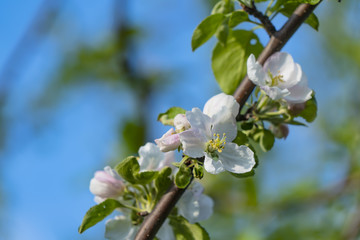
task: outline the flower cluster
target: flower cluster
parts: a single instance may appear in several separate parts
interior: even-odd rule
[[[138,149],[138,157],[131,156],[123,160],[113,169],[108,166],[102,171],[96,171],[94,177],[90,182],[90,190],[95,196],[95,201],[99,204],[88,211],[79,232],[85,231],[88,227],[91,217],[101,220],[105,210],[108,216],[114,209],[120,213],[113,218],[107,221],[105,237],[109,239],[134,239],[137,231],[145,216],[149,214],[173,181],[180,188],[187,188],[176,206],[176,210],[171,213],[158,232],[157,239],[164,240],[170,240],[175,239],[175,234],[182,234],[175,230],[180,224],[182,228],[192,225],[203,230],[197,223],[207,219],[212,215],[214,202],[209,196],[203,194],[205,188],[192,177],[201,179],[205,171],[211,174],[218,174],[222,172],[228,172],[238,177],[250,176],[254,173],[253,169],[256,165],[256,155],[251,144],[258,144],[264,152],[271,149],[276,138],[286,138],[290,132],[287,124],[302,125],[293,118],[300,116],[309,122],[313,120],[314,103],[313,92],[307,85],[307,79],[299,64],[295,63],[290,55],[286,53],[275,53],[261,66],[255,59],[254,55],[250,55],[247,62],[249,79],[259,87],[251,100],[239,114],[240,107],[233,96],[222,93],[214,96],[207,101],[202,110],[196,107],[188,111],[175,107],[170,109],[165,113],[159,115],[159,119],[163,124],[173,126],[153,143],[147,143]],[[175,161],[175,151],[181,152],[182,161]],[[271,125],[267,128],[266,121]]]

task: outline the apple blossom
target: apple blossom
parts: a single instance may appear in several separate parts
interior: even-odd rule
[[[205,157],[204,164],[205,170],[212,174],[216,174],[226,170],[235,173],[243,173],[251,171],[255,164],[254,155],[251,149],[243,145],[239,146],[231,142],[237,137],[237,127],[235,117],[240,106],[231,95],[219,94],[210,99],[204,106],[204,114],[199,108],[194,108],[190,111],[186,112],[186,116],[191,125],[190,129],[179,134],[183,149],[184,154],[194,158]],[[215,100],[219,100],[217,105]]]
[[[169,131],[164,134],[161,138],[157,139],[155,139],[155,142],[158,146],[162,152],[166,152],[175,150],[176,149],[180,146],[180,139],[179,135],[175,132],[173,128],[172,127]]]
[[[202,185],[198,182],[193,182],[188,188],[185,192],[182,197],[179,201],[177,205],[179,214],[186,218],[191,224],[208,219],[212,215],[213,211],[213,207],[214,203],[212,199],[206,195],[203,194],[204,189]]]
[[[146,171],[159,170],[166,166],[171,166],[171,162],[175,161],[174,160],[174,154],[173,152],[163,153],[158,146],[152,143],[146,143],[144,146],[140,147],[139,152],[140,159],[139,157],[140,172]]]
[[[106,199],[109,198],[116,198],[122,195],[124,191],[125,187],[125,185],[121,178],[116,171],[112,169],[108,166],[106,166],[103,171],[99,171],[95,172],[94,178],[91,179],[90,184],[90,190],[96,197],[96,202],[101,202]]]
[[[307,77],[303,72],[299,64],[295,63],[291,55],[284,52],[276,52],[265,61],[263,68],[255,59],[255,57],[252,53],[247,60],[247,70],[249,78],[252,82],[260,87],[271,99],[276,100],[283,98],[289,103],[292,104],[305,102],[311,98],[312,90],[307,87]]]

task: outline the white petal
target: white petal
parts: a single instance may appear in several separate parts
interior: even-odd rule
[[[209,135],[211,134],[210,131],[211,121],[210,117],[206,115],[198,108],[193,108],[192,111],[187,111],[186,113],[186,117],[190,123],[191,124],[191,128],[197,129],[205,133],[207,134],[205,135]]]
[[[221,153],[219,153],[219,159],[222,163],[225,169],[228,171],[235,173],[245,173],[251,171],[255,164],[254,154],[252,150],[246,146],[243,145],[239,146],[237,144],[233,143],[226,143],[225,147]]]
[[[210,117],[211,117],[221,111],[222,108],[226,108],[230,109],[230,110],[234,116],[238,116],[237,115],[239,111],[239,105],[236,101],[234,97],[232,95],[228,95],[224,93],[221,93],[214,96],[207,101],[202,112]]]
[[[273,87],[265,86],[260,88],[271,98],[271,99],[276,100],[283,98],[291,93],[289,91],[288,89],[281,89],[277,87]]]
[[[255,85],[262,86],[266,85],[266,80],[265,82],[266,77],[266,73],[261,65],[257,62],[256,61],[255,57],[252,53],[247,60],[247,73],[249,78]]]
[[[156,236],[159,240],[175,240],[175,237],[172,228],[169,223],[169,219],[167,218],[162,225],[159,230]]]
[[[221,161],[219,160],[214,160],[206,154],[205,153],[204,167],[206,171],[212,174],[217,174],[222,172],[225,171],[224,167]]]
[[[212,136],[211,136],[213,139],[213,134],[219,134],[220,138],[224,136],[222,135],[225,134],[227,143],[233,141],[237,135],[237,128],[235,116],[228,110],[228,109],[224,108],[222,110],[213,116],[211,120],[212,122],[212,131],[211,129]]]
[[[183,132],[179,133],[180,139],[182,146],[184,154],[188,155],[188,156],[196,158],[204,156],[204,151],[206,147],[207,138],[206,138],[205,134],[196,129],[191,129]]]
[[[207,219],[210,218],[213,213],[213,208],[214,204],[213,200],[209,196],[202,194],[199,199],[200,210],[199,208],[200,213],[197,219],[196,218],[196,222],[202,221]]]
[[[140,156],[139,160],[140,168],[140,173],[141,171],[152,170],[158,170],[160,164],[164,159],[164,153],[160,151],[159,147],[156,145],[152,143],[146,143],[144,146],[140,147],[139,152],[139,156]]]
[[[299,83],[292,87],[288,89],[290,93],[288,96],[284,97],[285,100],[290,103],[301,103],[305,102],[310,99],[311,99],[312,91],[312,90],[308,88],[307,79],[306,75],[303,73],[302,72],[301,80]]]
[[[183,131],[189,129],[191,126],[185,115],[186,114],[177,114],[174,119],[174,125],[176,130],[179,131]]]
[[[296,68],[295,64],[291,55],[285,52],[276,52],[268,58],[264,64],[264,70],[267,74],[269,70],[273,75],[274,76],[276,76],[280,74],[283,75],[284,80],[287,79],[287,80],[291,78],[291,76],[296,69]]]
[[[106,223],[105,238],[111,240],[120,240],[118,239],[125,240],[132,240],[135,238],[136,232],[137,229],[132,225],[131,220],[127,218],[124,216],[116,216],[115,219],[108,220]]]

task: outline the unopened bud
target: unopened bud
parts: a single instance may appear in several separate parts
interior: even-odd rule
[[[91,179],[90,184],[90,191],[95,195],[103,199],[112,198],[116,198],[122,195],[124,191],[125,187],[125,185],[118,174],[112,169],[108,166],[106,166],[103,171],[99,171],[95,172],[94,178]]]
[[[282,138],[286,139],[289,133],[289,129],[287,125],[285,124],[281,124],[276,126],[271,124],[269,128],[272,133],[273,133],[275,137],[280,139]]]
[[[191,128],[191,126],[189,122],[184,114],[177,114],[174,119],[174,124],[176,131],[177,132],[181,132],[187,130]]]
[[[295,116],[299,114],[305,109],[306,105],[306,103],[304,102],[302,103],[290,104],[288,108],[291,115]]]
[[[172,127],[169,131],[164,134],[161,138],[157,139],[155,139],[155,142],[158,146],[162,152],[166,152],[175,150],[176,149],[180,146],[180,139],[179,135],[175,132],[173,128]]]

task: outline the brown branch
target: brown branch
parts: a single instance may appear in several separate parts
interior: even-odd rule
[[[253,2],[252,7],[249,7],[243,4],[241,4],[242,8],[249,14],[260,20],[264,28],[270,37],[276,32],[276,28],[275,27],[272,23],[268,16],[264,15],[262,12],[258,11],[254,3]]]
[[[152,212],[146,217],[137,234],[134,240],[149,240],[154,238],[157,232],[173,208],[186,189],[180,189],[174,185],[172,185],[169,190],[159,201]],[[263,64],[267,58],[275,52],[280,50],[306,19],[315,8],[318,5],[301,4],[294,12],[293,14],[284,25],[279,32],[275,32],[271,39],[258,58],[259,63]],[[236,99],[242,107],[247,100],[255,86],[247,77],[245,77],[234,94],[235,99]]]

